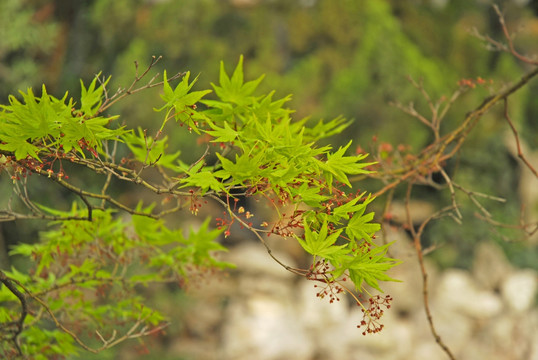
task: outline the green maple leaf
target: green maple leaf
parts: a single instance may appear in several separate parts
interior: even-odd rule
[[[263,79],[264,75],[261,76],[257,79],[244,83],[243,72],[243,57],[241,54],[238,64],[233,73],[231,79],[227,74],[222,61],[220,65],[219,86],[212,83],[215,92],[220,99],[225,102],[231,102],[240,105],[247,105],[253,101],[249,98]]]
[[[399,260],[391,258],[385,256],[389,247],[392,243],[392,242],[382,246],[370,248],[366,251],[361,251],[358,248],[354,253],[355,257],[341,265],[335,272],[335,276],[340,275],[347,269],[351,279],[355,285],[356,289],[358,290],[362,289],[364,281],[370,286],[382,292],[377,281],[401,281],[387,276],[386,272],[393,267],[401,263]]]
[[[369,196],[362,204],[357,205],[357,202],[362,199],[365,193],[362,193],[353,199],[344,204],[333,209],[330,217],[333,221],[338,223],[340,219],[349,219],[350,214],[354,214],[364,208],[374,199]]]
[[[80,109],[88,118],[96,114],[102,103],[102,98],[103,90],[111,79],[110,75],[100,86],[96,87],[97,81],[101,73],[100,71],[95,77],[88,87],[86,88],[82,80],[80,80],[81,88],[81,104]]]
[[[40,160],[38,156],[39,148],[33,145],[22,139],[15,138],[13,139],[9,139],[6,144],[0,144],[0,149],[13,152],[17,160],[24,159],[29,155],[38,160]],[[2,140],[7,141],[4,137]]]
[[[200,101],[204,96],[211,92],[211,90],[191,91],[198,78],[197,76],[193,81],[189,83],[190,72],[187,72],[183,77],[181,82],[173,90],[168,81],[167,74],[164,70],[163,91],[161,98],[167,103],[160,108],[155,108],[154,111],[161,111],[168,108],[166,119],[169,119],[169,115],[173,110],[176,121],[180,121],[186,124],[197,133],[201,134],[196,124],[196,120],[206,120],[206,116],[202,113],[196,110],[196,103]],[[161,130],[163,129],[166,122],[165,120],[161,126]]]
[[[216,154],[222,164],[222,170],[219,174],[223,177],[231,177],[234,181],[235,184],[241,184],[250,179],[252,183],[256,183],[259,178],[268,176],[272,171],[267,168],[263,168],[260,166],[266,162],[264,162],[265,154],[260,151],[252,157],[248,154],[235,155],[235,162],[228,159],[217,153]]]
[[[162,166],[171,169],[177,168],[176,161],[180,154],[180,150],[172,154],[166,153],[168,146],[168,136],[165,136],[160,139],[155,140],[154,138],[147,136],[142,128],[138,127],[138,135],[131,132],[124,134],[122,138],[129,148],[137,160],[143,163]]]
[[[191,262],[196,265],[209,265],[216,266],[221,268],[228,267],[234,268],[236,266],[230,263],[219,261],[214,258],[212,254],[215,252],[223,252],[228,251],[228,249],[216,241],[218,237],[225,229],[219,229],[209,230],[210,218],[206,218],[202,225],[200,226],[196,232],[191,228],[189,232],[189,236],[182,241],[187,245],[187,247]]]
[[[347,175],[366,174],[372,172],[364,169],[364,168],[375,163],[367,163],[360,163],[368,154],[363,154],[355,156],[344,156],[346,150],[348,149],[352,142],[351,140],[347,145],[338,149],[335,153],[327,155],[327,160],[325,161],[317,160],[320,168],[325,171],[325,176],[330,187],[333,182],[333,177],[350,187],[352,187],[348,179]]]
[[[180,180],[181,187],[195,187],[201,189],[201,195],[203,195],[210,189],[217,193],[224,192],[228,192],[221,181],[217,179],[214,173],[208,170],[202,170],[198,172],[189,172],[189,176]]]
[[[297,202],[301,201],[305,203],[306,205],[314,207],[322,207],[321,203],[327,200],[328,197],[320,193],[321,191],[320,187],[314,186],[309,186],[309,183],[303,182],[298,189],[294,188],[290,188],[290,191],[294,199],[297,198],[296,200]]]
[[[349,252],[346,248],[348,244],[340,245],[334,245],[343,230],[339,230],[329,235],[327,222],[324,222],[319,232],[312,231],[305,220],[303,224],[305,232],[304,236],[304,240],[297,236],[295,236],[299,243],[303,248],[307,252],[314,256],[314,263],[317,256],[324,258],[331,259]]]
[[[208,121],[209,126],[214,130],[210,130],[204,131],[216,139],[210,140],[213,142],[232,142],[236,140],[240,134],[239,132],[231,128],[228,122],[224,122],[224,126],[225,127],[221,128],[212,123],[212,122]]]
[[[380,224],[371,222],[373,219],[375,214],[372,212],[365,214],[366,206],[375,198],[369,197],[360,205],[355,209],[355,213],[349,221],[346,228],[346,233],[350,238],[352,240],[358,240],[363,239],[370,243],[372,242],[371,236],[376,232],[380,230]]]

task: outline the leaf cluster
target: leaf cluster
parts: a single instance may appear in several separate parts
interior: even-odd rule
[[[102,99],[104,87],[108,80],[100,86],[97,85],[98,76],[87,87],[81,82],[82,87],[80,105],[77,110],[74,100],[68,97],[67,93],[60,99],[48,94],[45,86],[43,84],[40,96],[36,96],[30,87],[26,92],[20,92],[22,102],[12,95],[9,96],[9,105],[0,105],[0,150],[12,152],[17,160],[24,159],[30,156],[35,159],[41,161],[41,153],[63,152],[68,153],[72,150],[85,157],[85,149],[100,151],[104,141],[116,139],[126,131],[121,128],[111,129],[109,125],[118,116],[106,117],[97,115]]]
[[[388,270],[399,264],[399,260],[386,256],[390,243],[380,246],[373,241],[374,234],[380,230],[380,225],[372,221],[374,217],[374,212],[365,213],[367,205],[375,199],[370,196],[365,198],[363,193],[335,208],[329,213],[314,214],[314,213],[307,214],[303,225],[305,230],[304,235],[296,237],[303,249],[313,256],[312,270],[319,261],[331,263],[332,267],[328,281],[336,281],[344,275],[348,276],[355,285],[355,290],[362,292],[364,283],[377,290],[382,291],[379,285],[379,281],[398,281],[385,274]]]

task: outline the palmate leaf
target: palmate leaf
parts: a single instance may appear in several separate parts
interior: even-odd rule
[[[253,115],[259,118],[265,118],[270,115],[271,117],[278,118],[287,118],[293,111],[289,109],[283,107],[285,103],[291,101],[291,94],[283,98],[273,101],[272,98],[275,92],[274,90],[267,95],[253,100],[251,108]]]
[[[345,231],[351,240],[359,240],[363,239],[371,244],[372,242],[371,236],[376,232],[380,230],[380,224],[371,222],[373,219],[375,214],[372,212],[364,214],[366,207],[374,198],[367,197],[369,198],[362,204],[358,208],[348,223]]]
[[[235,155],[235,162],[228,159],[217,153],[216,154],[222,165],[222,170],[218,173],[224,178],[231,178],[233,184],[244,184],[248,179],[252,183],[256,183],[261,178],[269,176],[271,169],[267,168],[262,168],[260,165],[265,163],[265,153],[261,151],[253,156],[247,154]]]
[[[190,263],[200,266],[216,266],[222,268],[228,267],[233,269],[236,265],[218,260],[212,255],[216,252],[224,252],[228,251],[226,247],[217,242],[218,238],[225,229],[217,229],[209,230],[210,218],[206,218],[196,232],[191,228],[189,232],[189,236],[183,240],[183,241],[189,250],[190,258]]]
[[[146,135],[140,126],[138,129],[138,135],[130,132],[123,135],[122,138],[129,148],[137,160],[143,163],[161,166],[171,169],[176,169],[177,167],[176,161],[180,154],[180,150],[171,154],[166,152],[168,145],[168,136],[165,136],[157,140]]]
[[[217,126],[210,121],[208,121],[208,125],[214,130],[210,130],[204,131],[216,139],[210,140],[213,142],[232,142],[236,140],[239,136],[239,132],[231,128],[228,122],[224,122],[224,126],[225,127],[221,128]]]
[[[16,160],[25,159],[28,155],[38,160],[39,160],[38,153],[40,149],[34,145],[29,143],[25,140],[16,138],[12,139],[6,138],[1,138],[2,141],[7,142],[4,144],[0,144],[0,149],[13,152],[15,156]]]
[[[206,94],[213,92],[210,90],[194,91],[190,91],[199,77],[197,77],[189,84],[190,72],[186,73],[174,90],[169,84],[166,71],[164,71],[163,90],[161,97],[166,103],[160,108],[154,108],[155,111],[161,111],[167,109],[166,117],[161,127],[161,132],[163,129],[165,124],[169,117],[170,112],[172,111],[175,119],[184,123],[198,134],[201,134],[196,123],[197,120],[205,120],[206,116],[196,110],[196,105]]]
[[[67,97],[67,92],[62,99],[57,99],[47,93],[46,87],[43,85],[41,90],[43,94],[39,97],[35,96],[32,89],[28,88],[27,93],[20,91],[23,101],[21,102],[14,96],[9,97],[10,106],[0,106],[4,109],[2,123],[16,125],[19,137],[23,139],[30,139],[30,141],[50,136],[57,137],[60,132],[58,126],[58,122],[64,117],[71,117],[70,110],[71,112],[72,99],[69,104],[65,104]]]
[[[72,97],[67,101],[67,92],[61,100],[48,94],[44,85],[42,89],[41,97],[36,97],[30,87],[26,93],[21,92],[22,102],[13,96],[9,97],[10,105],[1,105],[0,122],[0,149],[14,152],[17,161],[30,156],[39,160],[39,152],[62,147],[64,152],[69,152],[74,148],[84,157],[84,153],[79,143],[83,139],[87,147],[100,150],[102,146],[102,141],[115,139],[126,131],[122,128],[110,129],[108,124],[118,116],[108,117],[92,117],[100,105],[101,87],[95,89],[95,78],[87,90],[82,83],[81,109],[73,111],[74,103]]]
[[[372,172],[364,169],[364,168],[375,163],[361,163],[359,162],[369,155],[364,154],[353,156],[344,156],[346,151],[352,143],[352,140],[345,146],[340,148],[334,153],[327,155],[327,161],[317,160],[320,168],[324,170],[327,182],[331,187],[334,178],[350,187],[352,187],[348,179],[347,175],[366,174]]]
[[[330,215],[330,219],[335,223],[339,223],[341,219],[349,219],[350,215],[360,210],[361,208],[366,206],[371,201],[369,196],[363,204],[357,205],[357,202],[363,197],[365,193],[362,193],[353,199],[344,204],[333,209]]]
[[[330,137],[336,134],[340,133],[348,127],[352,122],[347,120],[342,117],[338,117],[325,123],[323,120],[319,120],[317,124],[313,127],[305,127],[305,135],[310,141],[314,141]],[[309,120],[308,118],[303,120],[305,122]]]
[[[302,202],[309,206],[321,208],[323,202],[327,201],[328,198],[329,197],[321,194],[321,188],[317,186],[311,185],[307,182],[303,182],[299,188],[290,187],[290,192],[294,201],[298,202]]]
[[[325,221],[318,232],[312,230],[305,220],[303,224],[305,232],[304,236],[304,240],[295,234],[295,236],[299,243],[303,248],[307,252],[314,256],[314,263],[317,257],[329,259],[337,258],[348,253],[347,244],[341,245],[335,245],[335,243],[338,239],[342,231],[341,229],[329,235],[328,232],[328,225]]]
[[[201,190],[201,195],[204,195],[209,189],[219,193],[223,192],[228,193],[228,191],[221,180],[225,176],[220,172],[213,172],[211,167],[205,167],[203,161],[200,161],[199,163],[193,166],[189,166],[186,164],[180,162],[180,171],[185,173],[187,176],[178,178],[180,184],[179,188],[190,187],[196,188]]]
[[[263,75],[257,79],[244,83],[243,72],[243,57],[241,54],[238,64],[233,73],[231,79],[227,74],[222,61],[220,65],[219,86],[212,83],[212,85],[218,97],[224,102],[230,102],[239,105],[247,105],[253,101],[249,98],[256,89],[265,76]]]
[[[39,160],[39,152],[41,149],[33,142],[46,140],[50,144],[54,144],[59,137],[60,133],[61,121],[66,118],[71,118],[70,107],[72,103],[71,99],[66,105],[67,92],[63,99],[57,99],[47,94],[45,86],[42,86],[42,97],[36,97],[30,87],[25,94],[21,90],[22,102],[12,95],[9,98],[10,105],[0,105],[2,111],[0,114],[0,140],[2,143],[0,149],[10,151],[14,153],[17,160],[25,158],[29,155]]]
[[[216,178],[212,171],[204,170],[197,173],[190,175],[186,178],[181,180],[182,187],[195,187],[201,189],[201,195],[204,195],[208,190],[212,190],[218,193],[224,192],[228,194],[228,192],[223,183]]]
[[[99,109],[102,103],[102,97],[104,89],[112,77],[110,75],[103,83],[96,87],[101,72],[99,72],[94,78],[90,85],[86,88],[82,80],[80,80],[81,90],[80,109],[86,117],[91,117],[95,115]]]
[[[342,264],[334,272],[335,277],[339,276],[347,269],[351,279],[355,285],[356,289],[360,291],[365,283],[383,293],[379,286],[378,281],[400,281],[389,276],[385,273],[390,269],[402,262],[398,260],[391,258],[385,256],[389,247],[393,242],[380,246],[368,247],[366,252],[356,248],[355,256]]]

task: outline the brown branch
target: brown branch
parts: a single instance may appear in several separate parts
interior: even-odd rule
[[[98,335],[103,342],[102,346],[98,348],[93,348],[89,346],[80,339],[77,334],[67,328],[57,317],[47,304],[37,295],[32,292],[17,280],[8,278],[0,269],[0,281],[20,300],[23,310],[19,321],[20,325],[13,338],[14,342],[17,335],[22,332],[22,325],[28,312],[26,298],[13,284],[14,283],[23,289],[27,295],[41,305],[41,307],[50,317],[56,326],[71,337],[79,346],[92,353],[98,353],[128,339],[145,336],[161,330],[169,325],[167,322],[149,330],[145,326],[137,332],[135,332],[145,321],[150,316],[142,317],[140,316],[127,332],[121,337],[116,340],[116,330],[110,339],[106,340],[96,331]],[[16,347],[21,355],[23,355],[17,342]]]
[[[538,75],[538,67],[537,67],[521,77],[519,81],[496,94],[487,98],[474,110],[467,114],[462,124],[421,151],[416,160],[397,169],[393,169],[388,172],[379,172],[369,176],[374,178],[391,177],[393,180],[375,193],[375,197],[383,194],[387,191],[412,178],[418,174],[418,169],[422,168],[434,171],[438,168],[440,163],[450,159],[459,151],[469,133],[484,114],[500,101],[506,99],[529,82],[530,80]]]
[[[498,6],[494,3],[493,7],[499,19],[499,22],[503,31],[503,33],[508,43],[508,52],[521,61],[533,65],[538,65],[538,61],[530,59],[529,57],[519,54],[515,49],[512,38],[507,28],[504,17]],[[499,44],[496,41],[495,43]]]
[[[529,169],[534,175],[537,179],[538,177],[538,173],[537,171],[531,164],[524,155],[522,151],[518,133],[508,113],[508,104],[507,99],[504,99],[504,117],[508,123],[511,129],[515,139],[517,148],[517,155]]]
[[[460,217],[455,198],[454,185],[440,164],[454,156],[462,146],[469,133],[486,112],[501,100],[505,102],[505,116],[514,131],[513,125],[506,111],[506,102],[508,97],[528,83],[534,77],[538,74],[538,67],[526,74],[516,83],[494,95],[485,99],[475,110],[467,114],[462,124],[441,138],[437,138],[433,143],[422,151],[415,161],[399,169],[392,169],[390,172],[372,176],[382,178],[388,175],[395,179],[374,194],[378,196],[390,190],[391,191],[401,183],[408,182],[408,188],[406,198],[407,225],[412,235],[422,275],[423,285],[423,297],[424,307],[432,335],[434,336],[436,342],[448,356],[451,360],[455,357],[436,331],[429,305],[428,278],[424,263],[424,253],[421,243],[421,237],[425,228],[430,221],[447,213],[455,211]],[[412,187],[422,173],[420,169],[425,169],[429,171],[440,171],[449,186],[452,199],[452,205],[441,210],[431,216],[422,223],[418,230],[414,229],[409,207]],[[427,125],[431,127],[432,123],[428,121]],[[519,144],[517,135],[515,140]],[[474,197],[470,196],[474,202]],[[443,109],[443,117],[445,113]]]
[[[108,98],[105,91],[105,100],[94,116],[98,116],[101,114],[113,105],[127,96],[131,95],[144,90],[162,85],[165,81],[162,81],[155,83],[154,82],[158,75],[158,73],[150,79],[147,84],[138,88],[135,88],[136,84],[140,82],[148,73],[162,58],[162,56],[157,57],[152,55],[152,59],[149,65],[141,75],[138,75],[138,64],[135,60],[135,67],[136,71],[135,78],[131,84],[128,89],[119,89],[112,97]],[[186,73],[184,72],[180,72],[167,79],[167,81],[172,81],[179,78],[183,77]]]
[[[19,162],[19,165],[23,166],[28,170],[39,175],[49,178],[77,196],[81,198],[88,210],[88,216],[84,217],[76,216],[67,216],[46,215],[37,209],[32,205],[20,190],[21,200],[32,210],[32,214],[22,214],[15,212],[10,209],[0,209],[0,222],[18,219],[68,220],[91,220],[93,210],[100,209],[104,209],[104,203],[108,203],[115,207],[134,215],[139,215],[157,219],[174,212],[179,211],[182,207],[179,201],[173,208],[165,209],[158,213],[150,213],[142,212],[123,204],[111,196],[106,194],[106,190],[110,184],[111,176],[115,176],[118,179],[139,185],[158,195],[165,194],[169,194],[177,198],[183,196],[192,196],[190,192],[176,190],[173,186],[178,183],[172,179],[161,186],[151,184],[139,176],[135,170],[111,162],[107,162],[100,159],[86,159],[74,156],[69,159],[72,163],[84,166],[93,171],[100,174],[106,174],[107,177],[100,193],[95,193],[84,190],[66,181],[64,177],[38,167],[32,167],[24,162]],[[103,202],[100,207],[92,205],[87,198],[99,199]],[[12,152],[0,150],[0,154],[7,156],[15,156]],[[197,162],[201,162],[208,153],[208,148],[205,153]],[[204,195],[209,195],[214,194],[214,191],[209,191]]]
[[[413,103],[412,102],[407,105],[408,106],[403,106],[402,104],[395,102],[393,102],[389,104],[396,107],[405,113],[411,116],[416,118],[422,123],[433,130],[435,134],[435,129],[431,121],[421,114],[416,110]]]
[[[471,34],[481,40],[486,42],[489,46],[488,48],[492,50],[501,51],[508,53],[515,57],[517,59],[525,63],[532,65],[538,65],[538,61],[527,56],[523,55],[516,51],[515,47],[513,43],[513,37],[510,33],[508,29],[503,15],[498,6],[494,4],[493,7],[497,15],[504,36],[506,40],[508,45],[494,39],[487,35],[480,34],[476,28],[472,29]]]
[[[465,190],[453,183],[448,175],[442,168],[441,164],[454,156],[459,150],[470,132],[487,111],[500,101],[504,100],[505,110],[505,117],[514,134],[518,148],[518,155],[536,177],[536,171],[522,154],[517,132],[507,112],[507,98],[525,85],[538,74],[538,66],[522,77],[514,84],[487,98],[474,110],[466,115],[464,121],[456,128],[441,138],[437,136],[432,144],[420,152],[415,161],[406,164],[402,167],[372,175],[371,177],[381,179],[392,178],[392,181],[376,192],[374,196],[379,196],[388,191],[392,191],[401,183],[408,182],[408,188],[405,201],[406,203],[407,225],[412,235],[422,275],[423,285],[423,297],[424,307],[432,335],[437,343],[451,360],[454,356],[448,347],[442,340],[435,328],[429,304],[428,283],[428,275],[425,268],[424,261],[425,252],[422,248],[421,239],[424,229],[430,221],[444,215],[452,216],[457,221],[461,216],[457,206],[454,187],[463,190],[486,216],[486,221],[498,226],[505,224],[496,223],[488,216],[489,212],[477,201],[474,195],[478,194]],[[442,209],[428,218],[420,225],[417,231],[413,226],[409,205],[413,185],[420,182],[423,174],[435,171],[440,171],[450,190],[452,205]],[[434,120],[429,120],[416,112],[413,107],[405,108],[399,106],[404,112],[417,118],[429,127],[435,129]],[[532,224],[518,226],[528,233],[538,231],[538,225],[531,229]],[[427,95],[425,98],[433,113],[431,119],[435,119],[437,108],[433,104]],[[447,105],[442,111],[441,117],[445,116],[446,112],[457,96],[453,96]]]
[[[460,211],[459,212],[458,205],[456,200],[456,196],[453,184],[451,179],[448,175],[443,169],[439,167],[439,171],[442,175],[448,185],[450,192],[452,201],[452,205],[456,214],[457,218],[461,220],[463,218]]]
[[[301,269],[297,269],[287,265],[282,262],[274,255],[272,250],[267,243],[263,237],[259,232],[264,232],[264,230],[256,229],[252,226],[247,223],[241,218],[236,214],[235,214],[227,203],[215,195],[209,196],[222,205],[228,212],[230,216],[239,222],[243,226],[252,232],[264,246],[267,252],[272,259],[285,269],[293,273],[301,276],[305,276],[305,271]]]
[[[112,163],[114,163],[117,150],[118,141],[114,141],[113,149],[111,155],[108,151],[108,142],[105,142],[106,152],[106,154]],[[101,189],[101,195],[105,195],[110,185],[112,179],[112,175],[114,175],[110,172],[107,172],[105,181]],[[101,200],[101,207],[105,207],[105,200]]]
[[[419,91],[427,103],[431,114],[431,120],[418,112],[415,108],[413,103],[410,103],[407,107],[399,103],[392,103],[390,104],[398,108],[407,114],[415,118],[432,130],[436,141],[438,141],[440,137],[439,131],[441,122],[450,108],[456,100],[463,92],[462,87],[454,92],[448,101],[444,96],[440,98],[434,103],[429,95],[423,86],[422,82],[418,83],[409,76],[408,79],[413,86]],[[441,110],[441,105],[446,102],[445,106]]]
[[[532,223],[524,223],[521,218],[520,225],[508,224],[493,220],[492,218],[482,215],[478,213],[475,213],[475,216],[479,219],[488,223],[496,227],[520,230],[524,232],[527,236],[531,236],[538,231],[538,222]]]
[[[464,121],[461,125],[446,136],[435,151],[435,158],[433,164],[436,165],[441,161],[452,157],[460,148],[469,133],[484,114],[500,101],[506,99],[529,82],[532,78],[538,75],[538,67],[523,76],[518,82],[495,95],[488,97],[473,111],[467,115]],[[445,154],[445,151],[451,143],[456,142],[450,152]],[[423,155],[428,159],[431,153],[427,152]]]
[[[469,190],[460,185],[453,182],[453,186],[467,195],[468,197],[486,217],[491,218],[492,216],[490,212],[475,198],[478,196],[496,201],[501,202],[506,202],[506,200],[502,198],[489,195]]]
[[[49,177],[54,181],[66,189],[72,192],[80,197],[91,210],[93,208],[85,198],[93,198],[103,200],[120,209],[129,213],[133,215],[138,215],[150,217],[155,218],[159,217],[156,215],[138,211],[125,205],[112,197],[113,196],[94,193],[87,191],[83,190],[62,179],[62,178],[56,175],[52,175],[46,171],[42,169],[36,168],[27,168],[37,174],[44,176]],[[89,217],[85,219],[87,220],[91,219],[91,211],[89,211]]]
[[[18,299],[21,305],[21,309],[20,318],[12,324],[16,327],[11,337],[11,341],[12,341],[18,354],[22,356],[23,354],[19,344],[18,337],[22,332],[24,324],[25,319],[28,314],[28,306],[26,298],[23,293],[22,293],[17,289],[16,285],[20,285],[17,281],[8,277],[4,272],[0,270],[0,282],[5,285],[8,290]]]
[[[79,220],[88,220],[87,216],[81,217],[83,216],[59,216],[40,214],[23,214],[19,213],[9,210],[0,210],[0,222],[4,222],[18,220],[39,220],[56,221]]]
[[[424,262],[424,256],[421,241],[422,234],[425,228],[430,221],[441,216],[441,215],[447,211],[453,211],[453,206],[450,206],[439,211],[423,221],[417,232],[413,226],[409,204],[413,184],[409,183],[407,190],[405,201],[406,214],[407,218],[407,224],[413,236],[413,240],[419,263],[422,275],[423,289],[423,298],[424,308],[430,328],[430,330],[437,344],[438,344],[451,360],[455,360],[455,358],[451,351],[443,341],[435,328],[429,304],[428,275]]]
[[[392,177],[393,181],[387,184],[375,193],[376,197],[390,190],[391,191],[403,182],[408,182],[408,188],[405,200],[406,204],[407,224],[412,235],[422,275],[423,285],[423,297],[424,307],[432,335],[434,336],[436,342],[451,359],[455,359],[449,348],[442,340],[435,328],[429,304],[428,283],[428,276],[424,263],[424,253],[421,243],[422,232],[430,221],[443,215],[450,215],[455,211],[454,221],[462,217],[457,207],[454,188],[455,186],[440,164],[453,157],[459,150],[470,132],[485,113],[503,99],[505,106],[505,117],[512,129],[518,146],[518,155],[535,175],[537,175],[535,170],[522,154],[518,136],[507,112],[507,98],[525,85],[538,74],[538,67],[526,74],[517,82],[496,94],[487,98],[474,110],[467,114],[462,124],[443,137],[436,136],[435,141],[421,152],[415,161],[399,169],[392,169],[387,172],[371,176],[376,178]],[[416,231],[413,226],[409,206],[412,186],[420,179],[424,169],[428,171],[440,171],[450,190],[452,201],[452,205],[437,212],[424,221]],[[434,120],[429,120],[417,113],[413,107],[403,108],[405,112],[417,118],[435,131]],[[484,214],[489,214],[474,197],[474,192],[465,192]],[[425,96],[435,120],[438,107],[434,106],[429,97]],[[457,96],[453,96],[449,103],[442,111],[442,118],[446,112]],[[538,227],[530,231],[538,231]],[[486,218],[491,222],[492,218]]]

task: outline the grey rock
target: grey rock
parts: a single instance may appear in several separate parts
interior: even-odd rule
[[[463,270],[451,269],[444,272],[440,280],[438,289],[435,295],[435,300],[438,305],[447,311],[456,313],[473,319],[485,319],[490,318],[498,314],[502,311],[502,302],[499,296],[491,292],[479,289],[475,282],[469,273]]]
[[[487,290],[499,290],[501,285],[506,277],[510,275],[513,271],[513,266],[509,263],[500,246],[490,241],[485,241],[477,244],[475,252],[475,257],[473,263],[472,273],[474,278],[481,287]]]
[[[534,270],[529,269],[516,272],[507,277],[503,283],[501,288],[503,300],[506,302],[511,310],[519,313],[528,311],[535,303],[538,289],[538,275]]]

